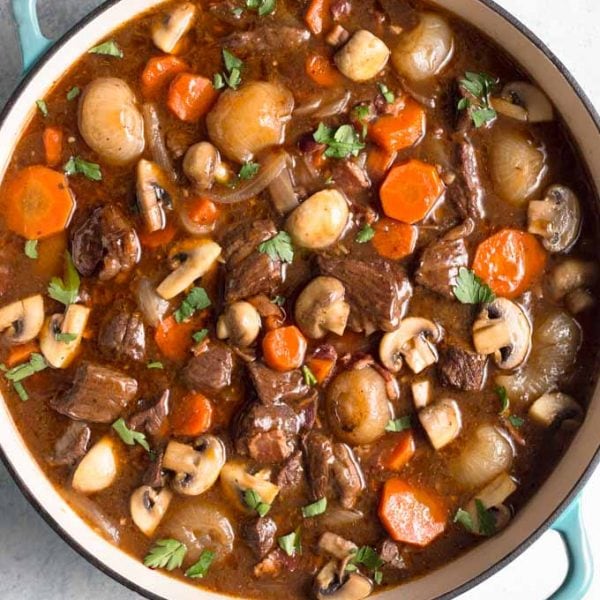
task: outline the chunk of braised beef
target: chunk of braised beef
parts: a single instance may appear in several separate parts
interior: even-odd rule
[[[142,479],[142,483],[156,489],[162,488],[166,483],[166,476],[163,469],[164,451],[161,450],[152,457],[149,465],[145,471]]]
[[[330,45],[335,47],[340,46],[346,42],[349,39],[350,35],[349,31],[342,26],[338,23],[337,23],[326,36],[326,42]]]
[[[56,441],[53,454],[49,457],[48,462],[53,466],[71,466],[84,456],[87,450],[91,435],[91,431],[89,427],[86,423],[79,421],[72,421],[69,425],[63,435]]]
[[[162,394],[159,400],[153,405],[146,409],[136,413],[128,418],[128,426],[137,431],[145,431],[151,435],[158,435],[163,432],[166,420],[169,413],[169,406],[170,390],[166,389]]]
[[[481,181],[480,170],[480,161],[475,148],[470,140],[466,139],[459,144],[457,150],[458,156],[459,174],[457,180],[452,186],[459,186],[460,189],[458,193],[451,195],[459,212],[463,218],[468,217],[475,219],[479,219],[483,218],[483,208],[482,204],[484,196],[484,189]]]
[[[334,20],[337,21],[346,17],[350,14],[352,6],[350,0],[334,0],[330,5],[330,12]]]
[[[353,160],[348,159],[335,161],[333,168],[332,176],[335,182],[337,188],[341,189],[350,199],[371,187],[371,182],[367,173],[366,168]]]
[[[346,299],[350,305],[349,328],[355,331],[364,331],[367,335],[376,330],[393,331],[398,325],[404,313],[405,307],[412,294],[412,288],[404,271],[398,266],[390,261],[380,258],[367,260],[351,257],[329,257],[321,256],[318,261],[321,273],[338,279],[345,285]]]
[[[408,568],[405,561],[401,554],[397,543],[390,539],[386,539],[381,544],[379,550],[379,556],[386,566],[395,569],[402,570]]]
[[[105,281],[111,280],[119,274],[129,272],[138,261],[140,256],[140,243],[134,228],[119,208],[113,205],[106,205],[95,209],[85,222],[73,234],[71,245],[71,252],[75,266],[80,273],[85,276],[91,276],[97,273],[100,280]]]
[[[416,276],[417,283],[447,298],[454,299],[453,288],[456,284],[458,273],[461,267],[468,267],[469,257],[464,238],[452,239],[443,238],[435,240],[425,248],[421,256]]]
[[[439,358],[437,366],[437,371],[440,382],[443,386],[456,388],[467,391],[477,391],[482,389],[485,381],[487,357],[458,345],[444,344],[439,347]]]
[[[310,388],[306,385],[301,371],[297,369],[285,372],[279,372],[272,369],[260,362],[248,363],[248,371],[253,384],[259,399],[263,404],[268,405],[280,402],[286,402],[303,398],[310,392]]]
[[[313,432],[306,437],[304,444],[304,450],[307,469],[308,480],[312,499],[315,501],[327,496],[329,484],[331,466],[334,460],[333,443],[324,435],[317,432]]]
[[[57,395],[50,400],[51,407],[58,412],[77,420],[82,420],[97,423],[111,423],[115,421],[136,395],[138,387],[137,381],[114,369],[85,361],[78,366],[71,389],[65,395]]]
[[[252,403],[245,410],[238,421],[236,429],[235,444],[237,452],[247,455],[261,463],[279,463],[289,458],[296,449],[300,427],[299,419],[294,410],[285,404],[278,404],[267,406],[257,403]]]
[[[254,567],[254,575],[258,578],[268,577],[273,578],[277,578],[281,573],[288,572],[294,572],[300,567],[301,557],[297,552],[293,556],[289,556],[278,547],[270,552],[263,560]]]
[[[232,50],[245,50],[255,52],[270,52],[274,47],[281,49],[293,50],[298,48],[310,40],[310,33],[304,28],[282,25],[263,25],[247,31],[233,33],[224,40],[225,45]]]
[[[117,360],[129,359],[135,361],[142,361],[145,357],[145,328],[141,314],[137,312],[130,312],[126,310],[121,310],[107,316],[102,323],[98,335],[98,346],[105,357]]]
[[[273,547],[275,543],[275,537],[277,530],[277,525],[271,518],[265,517],[261,517],[246,521],[242,524],[241,531],[243,539],[253,552],[257,559],[263,559]]]
[[[275,481],[276,485],[283,490],[293,488],[300,484],[302,480],[304,472],[302,457],[302,453],[298,450],[286,461],[277,474]]]
[[[265,219],[252,222],[244,222],[229,229],[221,236],[220,243],[223,249],[223,259],[227,262],[238,263],[242,261],[258,248],[261,243],[270,239],[277,234],[277,228],[271,220]]]
[[[318,412],[318,404],[319,400],[317,390],[312,390],[307,397],[299,401],[293,403],[293,406],[299,418],[300,427],[303,432],[308,432],[313,428],[317,420]]]
[[[211,342],[205,351],[190,359],[183,371],[183,376],[184,380],[189,387],[195,391],[207,394],[212,394],[220,391],[231,384],[234,363],[233,358],[233,354],[230,348],[224,344],[219,342]]]
[[[334,460],[331,466],[331,470],[335,484],[336,489],[341,503],[344,508],[352,508],[355,504],[358,497],[365,487],[365,483],[364,476],[353,452],[347,444],[337,443],[333,445]]]

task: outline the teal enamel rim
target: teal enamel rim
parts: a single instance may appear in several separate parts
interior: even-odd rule
[[[581,501],[578,495],[600,461],[600,446],[574,487],[560,505],[536,531],[509,554],[485,571],[459,587],[441,596],[438,600],[449,600],[471,589],[509,564],[538,539],[549,528],[558,531],[564,539],[569,557],[569,569],[566,577],[560,588],[548,600],[582,600],[591,585],[593,574],[593,566],[591,552],[581,517]],[[26,76],[6,104],[0,115],[0,128],[13,104],[18,101],[21,90],[35,75],[40,66],[52,58],[54,51],[49,51],[51,47],[58,48],[76,32],[121,0],[107,0],[90,13],[56,42],[48,39],[41,32],[37,15],[36,0],[11,0],[13,11],[17,25],[23,60],[23,72]],[[26,484],[14,469],[0,446],[0,458],[25,497],[56,533],[84,558],[104,573],[127,587],[149,599],[161,599],[150,591],[141,587],[110,569],[91,554],[53,520],[38,500],[29,491]],[[530,30],[493,0],[478,0],[509,23],[545,54],[574,90],[600,132],[600,116],[583,90],[565,66],[547,46]]]

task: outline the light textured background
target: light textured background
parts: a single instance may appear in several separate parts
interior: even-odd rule
[[[27,503],[0,463],[0,597],[4,600],[106,600],[110,599],[129,600],[140,598],[96,570],[66,545],[44,522]],[[600,110],[600,72],[598,68],[600,7],[598,0],[572,0],[568,5],[562,0],[496,0],[512,12],[544,40],[573,73]],[[558,586],[567,570],[563,543],[557,534],[549,532],[531,548],[505,570],[464,596],[460,600],[500,600],[506,598],[513,600],[543,600]],[[19,79],[20,59],[8,0],[0,0],[0,107],[4,103]],[[46,0],[39,3],[44,32],[53,37],[61,34],[94,7],[100,4],[100,0]],[[584,515],[593,550],[597,558],[596,579],[586,600],[600,599],[600,472],[596,472],[584,492]]]

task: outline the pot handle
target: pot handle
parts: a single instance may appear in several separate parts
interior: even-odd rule
[[[12,0],[12,8],[18,30],[18,34],[22,53],[23,65],[23,72],[26,73],[35,63],[44,52],[52,45],[52,41],[45,37],[42,33],[40,29],[37,13],[37,0]]]
[[[553,529],[560,533],[565,543],[569,560],[569,568],[564,581],[559,589],[548,600],[582,600],[591,585],[593,572],[592,556],[585,530],[581,512],[581,498],[576,498],[561,516],[553,525]]]

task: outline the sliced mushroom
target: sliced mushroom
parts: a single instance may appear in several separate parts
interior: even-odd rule
[[[543,238],[542,243],[547,250],[554,253],[568,251],[576,241],[580,233],[582,220],[579,201],[573,191],[562,185],[553,185],[547,191],[544,200],[530,202],[528,208],[528,231]]]
[[[378,73],[384,69],[389,59],[390,51],[384,42],[367,30],[357,30],[347,43],[336,53],[334,60],[338,68],[345,76],[354,81],[359,82],[367,81],[377,76]]]
[[[195,280],[201,277],[210,270],[221,254],[221,247],[212,240],[202,239],[200,240],[189,240],[176,246],[171,253],[172,257],[172,265],[175,270],[163,280],[156,290],[159,295],[166,300],[172,299],[193,284]]]
[[[503,98],[494,97],[490,99],[490,103],[493,109],[499,114],[524,122],[528,121],[528,114],[526,109],[510,101]]]
[[[244,501],[244,492],[248,490],[253,490],[260,497],[261,501],[269,505],[273,503],[280,490],[278,486],[269,481],[270,471],[266,470],[261,471],[255,474],[251,474],[244,463],[239,461],[233,461],[225,464],[221,471],[220,480],[223,491],[225,495],[239,510],[248,512],[249,508]]]
[[[462,423],[460,410],[455,400],[451,399],[442,399],[428,406],[420,411],[418,416],[421,424],[425,430],[433,447],[438,450],[450,443],[459,435],[461,429]]]
[[[163,463],[164,468],[176,472],[171,485],[174,490],[182,495],[196,496],[205,492],[215,483],[225,462],[226,451],[223,442],[217,437],[210,435],[206,435],[197,439],[192,446],[175,441],[170,441],[165,451]]]
[[[527,120],[532,123],[552,121],[554,117],[554,113],[552,105],[546,95],[538,88],[528,82],[519,81],[509,83],[503,88],[501,97],[513,104],[524,108],[527,113]]]
[[[0,331],[5,332],[4,334],[7,341],[12,344],[20,344],[28,342],[32,340],[39,334],[44,322],[44,303],[41,295],[35,295],[12,303],[0,309]]]
[[[537,399],[531,406],[528,413],[532,420],[545,427],[549,427],[554,426],[568,419],[580,424],[583,418],[583,408],[570,396],[560,392],[549,392]]]
[[[550,273],[548,283],[552,297],[557,301],[562,300],[566,295],[579,288],[587,288],[592,286],[597,282],[599,274],[598,264],[594,261],[586,261],[575,258],[567,258],[555,266]]]
[[[531,325],[523,310],[516,304],[504,298],[498,298],[483,308],[473,326],[473,342],[477,352],[486,355],[492,354],[495,362],[499,368],[507,370],[514,369],[523,363],[529,354],[531,347]]]
[[[343,560],[354,554],[358,548],[354,543],[346,539],[341,536],[331,532],[324,532],[320,538],[318,544],[319,549],[326,553],[331,555],[339,560]]]
[[[117,475],[117,454],[114,440],[107,435],[98,441],[88,452],[81,461],[77,467],[73,475],[72,486],[75,491],[85,494],[90,494],[98,492],[107,488],[113,483]]]
[[[130,511],[134,524],[148,537],[152,537],[154,533],[164,516],[168,508],[173,497],[172,493],[167,487],[157,491],[147,484],[136,489],[132,495],[130,501]]]
[[[185,155],[183,163],[183,169],[186,176],[194,183],[196,188],[201,191],[210,189],[215,181],[219,183],[223,183],[227,182],[230,176],[230,170],[221,160],[219,152],[215,146],[208,142],[199,142],[188,149]]]
[[[165,204],[171,204],[171,197],[168,191],[170,184],[166,173],[154,162],[143,159],[138,162],[137,169],[136,192],[137,200],[140,211],[142,215],[148,232],[152,232],[164,229],[166,223]]]
[[[250,346],[257,338],[261,327],[261,318],[259,313],[253,305],[244,301],[238,301],[228,306],[224,314],[219,317],[217,324],[217,338],[222,339],[229,338],[230,342],[235,346],[242,347]]]
[[[127,83],[119,78],[98,78],[88,85],[81,97],[79,104],[78,122],[79,130],[85,142],[107,162],[119,165],[132,162],[140,157],[145,148],[144,125],[143,117],[136,104],[136,97]]]
[[[431,381],[427,379],[419,379],[411,383],[411,388],[414,406],[418,410],[426,407],[431,402],[433,395],[433,387]]]
[[[84,306],[76,304],[72,304],[67,307],[65,314],[55,314],[48,318],[40,336],[40,348],[48,364],[55,368],[65,368],[69,366],[79,351],[82,339],[90,314],[90,309]]]
[[[162,15],[160,19],[155,22],[152,28],[152,40],[157,47],[164,52],[170,54],[177,53],[178,47],[182,39],[191,29],[194,23],[197,11],[195,5],[190,2],[183,2],[172,9],[169,13]]]
[[[336,278],[325,276],[319,276],[306,286],[297,299],[295,307],[295,316],[297,324],[305,335],[314,339],[319,339],[325,336],[329,331],[341,336],[344,333],[350,312],[350,306],[345,300],[345,289],[343,284]]]
[[[340,574],[340,569],[335,561],[331,561],[324,566],[315,579],[315,593],[318,600],[361,600],[368,597],[373,590],[373,586],[370,580],[358,572]]]
[[[392,372],[398,372],[402,367],[403,357],[414,373],[419,373],[438,360],[438,354],[434,344],[441,339],[441,330],[437,324],[427,319],[415,317],[409,317],[402,320],[397,330],[387,333],[382,337],[379,348],[380,360],[385,367]]]

